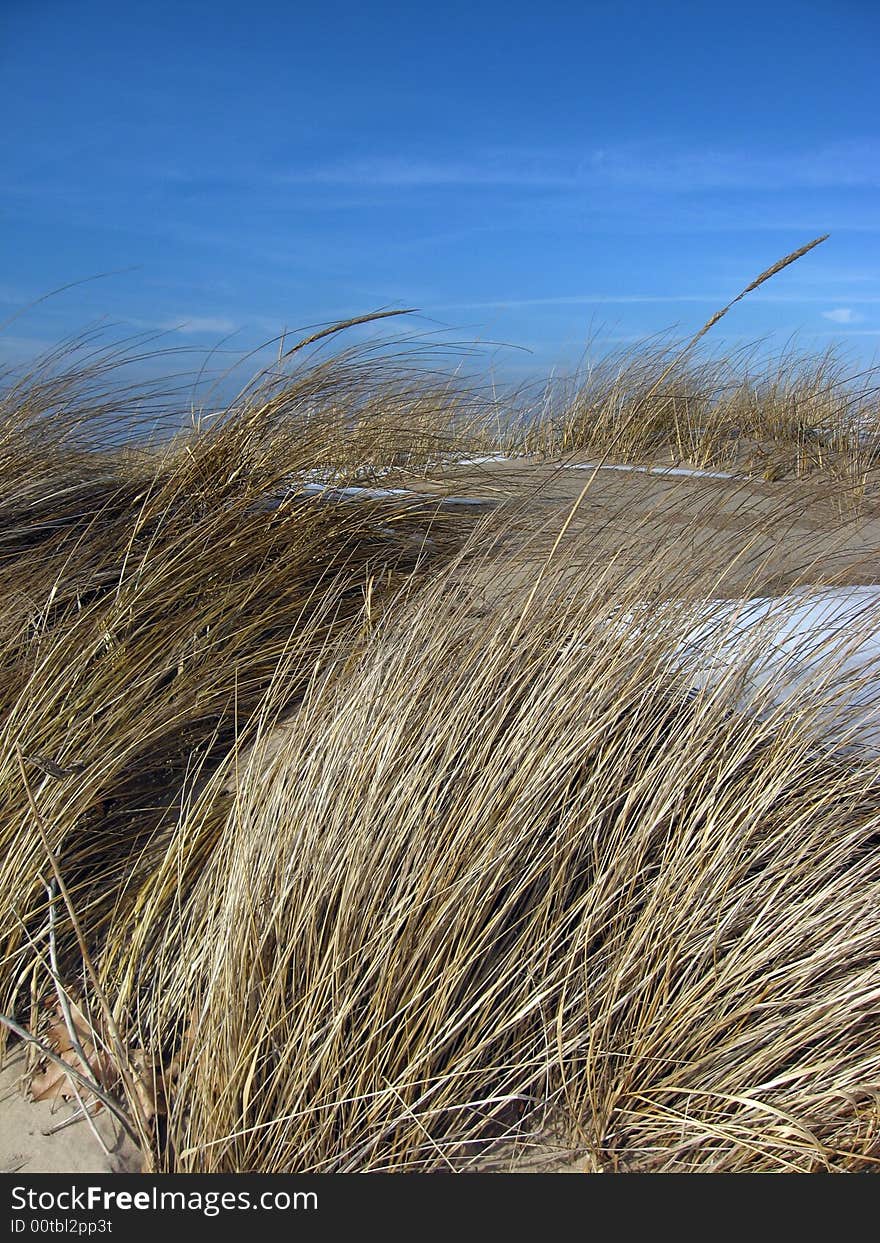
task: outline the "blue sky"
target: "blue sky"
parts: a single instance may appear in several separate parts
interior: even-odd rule
[[[199,3],[1,0],[0,63],[6,121],[0,132],[0,321],[57,286],[118,269],[131,269],[66,291],[19,316],[0,334],[0,358],[22,356],[102,317],[129,331],[176,329],[168,344],[245,350],[279,332],[381,308],[418,307],[410,332],[448,330],[454,339],[510,343],[491,355],[497,371],[515,378],[576,362],[592,333],[612,345],[668,329],[692,331],[774,259],[823,232],[830,240],[736,308],[712,336],[719,348],[765,337],[817,349],[836,339],[857,363],[872,360],[880,344],[880,121],[875,82],[880,38],[880,7],[872,0],[743,0],[735,5],[687,2],[398,3]]]

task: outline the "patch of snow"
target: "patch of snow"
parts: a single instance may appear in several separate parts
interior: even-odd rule
[[[321,495],[328,499],[379,499],[394,496],[406,496],[417,497],[420,495],[408,489],[396,488],[373,488],[354,485],[342,487],[336,487],[331,484],[312,482],[306,482],[292,488],[292,494]]]
[[[376,488],[357,485],[336,486],[331,482],[320,482],[316,480],[303,481],[299,479],[292,483],[288,492],[282,496],[269,497],[260,502],[259,509],[278,509],[284,501],[297,496],[315,496],[329,502],[349,500],[378,500],[396,497],[405,497],[426,506],[434,504],[441,508],[478,506],[492,507],[502,503],[496,499],[464,496],[445,496],[441,494],[421,492],[404,488]]]
[[[436,494],[434,499],[444,507],[453,506],[476,506],[493,507],[499,504],[504,503],[497,499],[486,497],[446,496],[437,496]]]
[[[711,600],[696,606],[692,625],[675,653],[674,663],[685,670],[695,691],[713,688],[728,676],[741,676],[740,706],[760,715],[816,710],[823,743],[838,750],[856,748],[880,755],[880,585],[837,588],[800,588],[781,597],[740,600]]]
[[[457,466],[473,466],[501,462],[510,462],[518,459],[513,456],[502,453],[494,453],[494,454],[458,459],[451,459],[449,464]]]
[[[728,472],[710,471],[697,468],[685,467],[667,467],[648,465],[614,464],[581,463],[579,464],[564,464],[567,469],[590,470],[611,470],[635,472],[661,476],[683,476],[703,478],[726,479],[734,479],[738,476]]]
[[[855,416],[845,424],[818,424],[814,430],[818,435],[825,438],[831,445],[841,441],[845,444],[856,443],[860,448],[873,447],[877,446],[880,430],[875,420],[862,417]]]

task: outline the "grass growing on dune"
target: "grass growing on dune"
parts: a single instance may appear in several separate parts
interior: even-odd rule
[[[577,376],[549,386],[537,406],[527,407],[522,419],[511,427],[511,444],[553,456],[577,452],[610,454],[624,461],[657,460],[685,461],[700,467],[731,467],[770,480],[819,472],[862,493],[877,465],[878,382],[876,365],[853,377],[832,349],[818,356],[791,351],[755,369],[749,348],[731,356],[698,356],[694,347],[735,304],[827,239],[821,236],[780,260],[754,279],[737,297],[711,317],[690,340],[682,342],[662,338],[646,341],[637,349],[614,351],[589,361]]]
[[[684,463],[703,468],[733,470],[770,481],[811,477],[855,488],[876,481],[879,445],[877,431],[879,381],[875,367],[856,377],[832,349],[819,356],[792,352],[759,365],[747,354],[704,358],[679,367],[658,386],[658,381],[680,350],[679,342],[664,340],[647,341],[636,350],[609,352],[587,362],[576,376],[550,384],[540,400],[525,401],[522,417],[502,438],[511,451],[536,452],[553,458],[577,453],[596,458],[608,451],[618,461]]]
[[[795,720],[777,711],[748,719],[735,709],[743,668],[694,701],[668,660],[686,620],[672,615],[626,630],[608,625],[609,605],[623,617],[650,587],[651,571],[627,585],[608,574],[575,591],[548,577],[523,626],[520,602],[486,620],[457,592],[454,574],[395,607],[356,657],[319,676],[266,771],[258,748],[238,775],[236,799],[216,823],[221,778],[183,818],[161,867],[142,889],[137,921],[113,929],[110,975],[130,965],[119,1008],[137,1016],[137,1040],[177,1051],[180,1068],[165,1136],[177,1168],[193,1170],[469,1169],[503,1138],[527,1146],[549,1117],[560,1118],[592,1169],[869,1169],[878,1157],[880,966],[875,933],[880,887],[876,761],[843,765],[818,751],[820,694],[807,695]],[[185,895],[175,882],[209,837],[211,857]]]
[[[294,491],[282,504],[266,505],[266,498],[289,489],[290,475],[313,468],[328,439],[313,411],[316,395],[337,399],[334,373],[306,371],[302,383],[259,389],[245,405],[158,457],[68,447],[80,419],[72,385],[70,419],[53,405],[49,422],[35,400],[0,456],[0,581],[3,585],[0,780],[4,803],[0,878],[5,918],[1,940],[8,981],[21,989],[32,950],[28,937],[48,912],[40,871],[46,857],[33,820],[32,793],[93,947],[110,913],[128,911],[142,877],[150,873],[186,786],[224,755],[272,680],[282,654],[288,663],[287,692],[292,699],[333,633],[397,580],[444,556],[465,517],[445,518],[410,498],[332,506]],[[59,951],[73,950],[70,922],[59,926]],[[308,420],[299,416],[304,386],[311,404]],[[22,782],[19,753],[33,789]]]
[[[126,1122],[153,1169],[222,1171],[474,1169],[535,1145],[552,1124],[595,1170],[864,1170],[880,1162],[880,814],[877,755],[835,756],[822,742],[843,644],[792,704],[742,703],[754,650],[701,690],[679,658],[704,600],[743,588],[743,569],[774,516],[735,514],[744,547],[729,566],[679,513],[655,514],[644,564],[562,522],[550,556],[514,565],[512,525],[531,511],[528,493],[486,518],[427,494],[318,495],[296,483],[329,477],[339,489],[387,468],[418,475],[440,461],[498,445],[493,410],[435,375],[424,379],[385,355],[304,356],[315,336],[218,414],[149,449],[107,434],[137,403],[111,391],[109,359],[67,374],[44,370],[6,388],[0,452],[0,908],[0,992],[8,1023],[48,1048],[66,1024],[65,1059]],[[562,446],[638,456],[706,423],[679,352],[643,360],[638,401],[590,409]],[[785,374],[759,426],[745,389],[726,408],[744,436],[800,437],[803,423],[784,423]],[[818,362],[810,394],[838,380]]]

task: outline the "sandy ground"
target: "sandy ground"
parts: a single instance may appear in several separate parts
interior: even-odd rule
[[[22,1044],[12,1047],[0,1073],[0,1173],[95,1173],[140,1172],[141,1154],[106,1110],[102,1108],[93,1122],[105,1146],[106,1152],[82,1117],[52,1135],[51,1130],[76,1114],[76,1106],[45,1102],[31,1103],[24,1090],[25,1058]]]
[[[867,584],[880,582],[880,499],[868,498],[857,516],[841,503],[842,490],[791,478],[774,482],[610,470],[593,472],[528,461],[484,463],[447,469],[442,480],[406,479],[400,483],[427,496],[450,494],[482,500],[471,511],[490,514],[500,505],[517,520],[498,550],[505,562],[504,593],[530,582],[536,567],[546,557],[574,503],[580,501],[563,544],[576,549],[584,569],[607,563],[613,553],[621,570],[637,573],[649,557],[668,568],[670,591],[680,592],[688,580],[688,566],[719,566],[719,595],[773,595],[800,584]],[[25,1060],[20,1045],[14,1045],[0,1073],[0,1172],[115,1172],[140,1170],[140,1155],[103,1109],[95,1121],[108,1151],[104,1151],[82,1118],[54,1134],[46,1134],[75,1111],[68,1105],[31,1104],[20,1087]],[[485,1170],[584,1172],[587,1159],[550,1135],[524,1150],[503,1150],[479,1166]],[[469,569],[469,585],[491,605],[501,589],[497,568],[486,562]]]
[[[595,471],[565,468],[551,464],[490,462],[475,468],[448,470],[442,485],[460,495],[485,497],[515,512],[518,521],[505,546],[521,564],[524,582],[553,547],[563,521],[582,497],[558,552],[574,549],[584,563],[606,564],[612,554],[620,567],[638,573],[649,557],[668,566],[670,587],[680,591],[683,567],[712,566],[722,570],[718,595],[777,594],[799,584],[855,584],[880,582],[880,498],[868,498],[857,514],[844,502],[844,489],[815,481],[707,478],[699,476],[649,474],[612,469]],[[439,483],[423,482],[412,485],[427,493],[441,491]],[[492,571],[479,575],[481,586],[492,593]]]

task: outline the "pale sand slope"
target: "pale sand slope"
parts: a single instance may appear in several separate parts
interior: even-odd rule
[[[414,481],[411,486],[427,494],[450,490],[465,496],[481,495],[516,511],[518,531],[502,545],[521,563],[525,582],[554,545],[562,522],[589,484],[557,552],[575,551],[583,566],[606,564],[611,553],[620,567],[638,573],[650,557],[680,591],[682,563],[725,570],[719,594],[775,595],[801,584],[859,584],[880,582],[880,496],[868,498],[857,515],[847,506],[844,487],[816,481],[745,479],[610,469],[574,469],[548,463],[491,461],[476,467],[448,468],[441,485],[435,481]],[[494,596],[491,573],[477,572],[481,587]],[[527,548],[521,544],[520,533],[534,532]]]
[[[55,1134],[45,1134],[77,1111],[75,1106],[30,1101],[23,1091],[22,1078],[25,1072],[25,1056],[22,1044],[15,1044],[0,1071],[0,1173],[104,1173],[141,1172],[141,1154],[107,1111],[102,1108],[93,1121],[109,1152],[105,1152],[82,1117]]]

